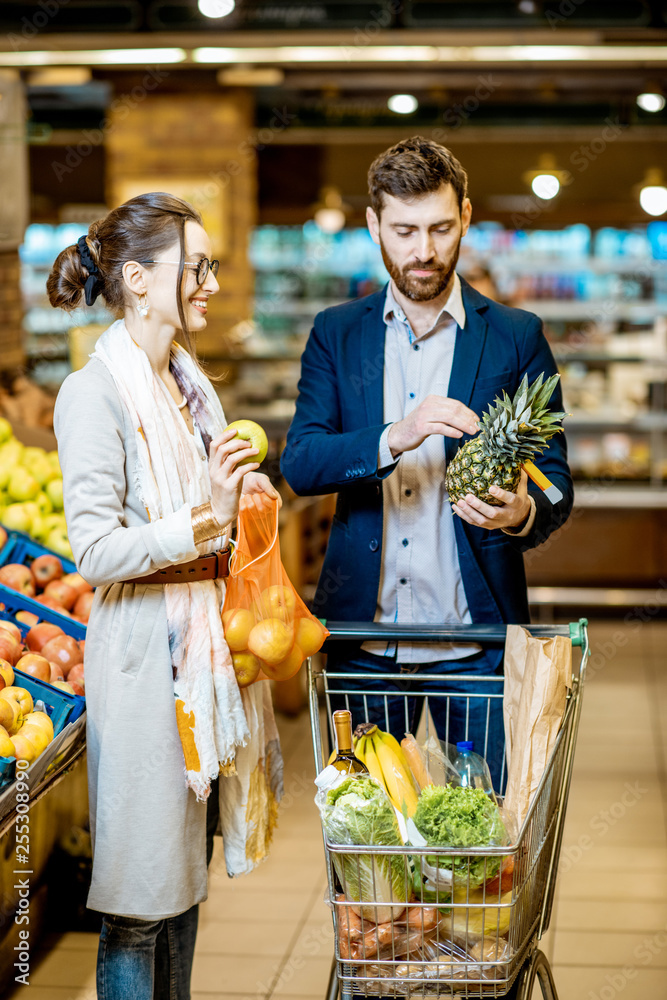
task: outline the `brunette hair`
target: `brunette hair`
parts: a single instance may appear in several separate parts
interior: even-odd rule
[[[380,154],[372,163],[368,172],[368,182],[371,205],[379,219],[385,193],[401,199],[409,200],[438,190],[443,184],[451,184],[456,194],[460,211],[467,194],[467,173],[455,156],[444,146],[420,136],[413,136],[398,143]]]
[[[178,240],[180,247],[180,260],[176,287],[181,290],[184,271],[184,227],[187,220],[202,224],[202,217],[188,202],[167,193],[154,192],[140,195],[114,209],[102,219],[91,224],[81,250],[77,244],[66,247],[58,256],[47,279],[47,293],[51,305],[70,311],[81,305],[85,293],[86,304],[92,305],[97,295],[101,295],[112,312],[120,315],[126,305],[126,291],[122,273],[123,265],[131,259],[138,262],[153,261]],[[190,353],[194,353],[180,294],[176,297],[185,345]]]

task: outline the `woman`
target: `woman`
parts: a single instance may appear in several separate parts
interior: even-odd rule
[[[279,498],[267,477],[257,473],[256,451],[229,431],[217,395],[195,360],[190,337],[205,328],[208,297],[219,290],[210,244],[198,213],[184,200],[155,192],[132,199],[89,228],[88,235],[60,254],[46,283],[51,304],[70,310],[101,295],[120,318],[102,334],[87,366],[66,378],[58,397],[54,420],[62,468],[68,533],[79,571],[97,589],[88,627],[85,664],[90,812],[95,857],[88,906],[104,913],[98,956],[97,989],[100,1000],[187,1000],[197,924],[197,904],[206,898],[213,831],[221,825],[229,875],[249,871],[267,852],[281,790],[282,760],[266,681],[239,691],[220,619],[225,555],[203,558],[209,552],[225,553],[242,490]],[[173,341],[181,332],[188,351]]]

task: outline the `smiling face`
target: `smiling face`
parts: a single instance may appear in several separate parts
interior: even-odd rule
[[[205,257],[211,260],[213,255],[210,239],[202,226],[191,220],[186,220],[184,230],[185,266],[180,294],[184,316],[188,330],[195,334],[206,327],[208,298],[219,290],[219,285],[211,270],[202,284],[198,285],[196,268],[186,265],[197,264]],[[169,326],[178,331],[182,326],[178,308],[178,262],[180,255],[180,245],[177,239],[171,247],[156,255],[156,264],[144,267],[143,276],[151,320],[161,326]]]
[[[443,184],[439,189],[409,201],[399,199],[388,193],[384,193],[382,210],[379,218],[371,207],[367,211],[367,219],[372,238],[380,246],[384,263],[399,292],[414,302],[431,301],[447,290],[452,279],[458,259],[461,239],[468,231],[471,215],[471,202],[465,197],[460,212],[456,194],[451,184]]]

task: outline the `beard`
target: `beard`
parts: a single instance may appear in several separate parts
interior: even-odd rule
[[[401,293],[412,301],[420,302],[429,301],[438,297],[447,287],[454,273],[459,258],[460,248],[460,240],[448,261],[444,262],[435,257],[424,263],[414,261],[404,267],[400,267],[389,254],[384,244],[380,238],[380,246],[384,264],[390,276]],[[419,277],[410,272],[414,268],[421,270],[429,270],[433,272],[427,277]]]

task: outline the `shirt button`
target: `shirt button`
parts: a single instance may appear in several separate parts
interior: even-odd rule
[[[413,345],[413,350],[415,351],[419,351],[420,347],[420,345],[416,344]]]
[[[400,584],[404,585],[407,584],[407,579],[403,577],[404,578],[400,578]]]
[[[378,543],[377,539],[373,538],[372,538],[369,543],[369,549],[373,552],[377,551],[379,546]]]
[[[412,490],[410,489],[406,489],[405,492],[405,496],[409,497],[412,493]]]
[[[406,538],[405,537],[402,541],[402,545],[406,548],[409,544],[409,540]]]
[[[414,392],[410,392],[409,394],[409,398],[412,399],[416,398],[415,397],[415,393]]]

